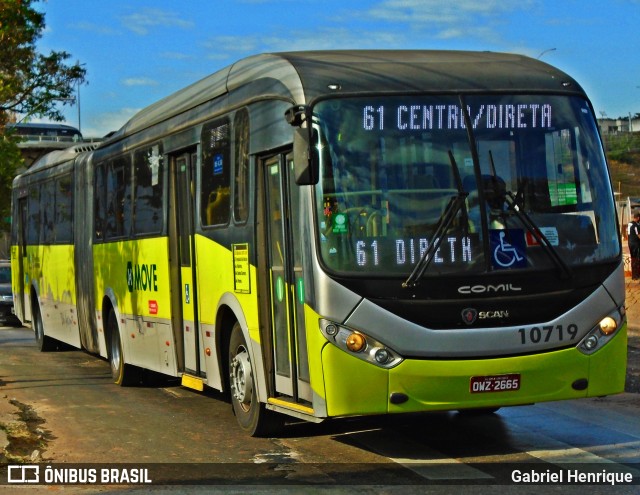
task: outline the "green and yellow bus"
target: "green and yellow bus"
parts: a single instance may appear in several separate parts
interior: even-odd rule
[[[12,265],[16,314],[33,329],[42,352],[63,342],[108,359],[117,385],[136,384],[142,368],[180,378],[185,387],[227,391],[241,427],[253,436],[271,433],[287,415],[317,422],[332,417],[445,410],[494,411],[500,407],[620,393],[624,389],[627,343],[621,246],[610,179],[592,107],[580,85],[568,75],[540,61],[517,55],[485,52],[427,51],[323,51],[264,54],[246,58],[144,109],[103,143],[53,152],[15,179],[13,193]]]

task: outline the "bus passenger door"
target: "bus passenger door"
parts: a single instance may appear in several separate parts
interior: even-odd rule
[[[169,237],[169,245],[172,297],[172,325],[177,348],[178,370],[195,377],[203,377],[201,347],[198,320],[197,295],[195,277],[194,197],[193,174],[197,157],[196,150],[170,156],[171,170],[171,187]],[[196,380],[196,385],[185,383],[185,385],[202,390],[200,383]]]
[[[261,165],[265,194],[264,222],[266,229],[266,271],[269,299],[269,322],[265,325],[271,330],[272,356],[273,361],[275,390],[278,395],[294,402],[311,401],[312,397],[309,381],[309,371],[304,318],[304,285],[302,265],[302,237],[300,231],[300,190],[293,180],[293,155],[283,153],[262,161]]]
[[[19,215],[17,229],[17,254],[16,252],[18,269],[17,277],[13,275],[14,280],[18,282],[18,290],[17,297],[14,302],[14,306],[16,314],[22,322],[31,321],[30,301],[27,301],[29,294],[24,292],[29,291],[29,287],[25,283],[25,264],[27,261],[27,248],[26,235],[28,214],[26,197],[21,197],[18,201],[18,213]]]

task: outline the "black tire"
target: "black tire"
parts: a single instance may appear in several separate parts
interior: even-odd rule
[[[44,327],[39,307],[36,300],[32,304],[32,323],[35,334],[36,344],[41,353],[56,350],[57,346],[57,341],[45,335]]]
[[[251,436],[259,437],[270,436],[278,432],[283,427],[283,419],[281,415],[267,410],[264,404],[259,402],[255,393],[254,372],[249,353],[240,325],[236,322],[232,330],[229,345],[228,362],[230,393],[233,410],[240,427]]]
[[[108,350],[109,359],[111,370],[112,378],[115,384],[122,386],[128,386],[137,384],[140,380],[140,373],[139,369],[125,363],[121,336],[114,311],[110,311],[107,320]]]

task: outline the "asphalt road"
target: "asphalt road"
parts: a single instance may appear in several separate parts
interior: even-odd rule
[[[0,425],[6,433],[0,440],[8,463],[22,462],[59,466],[112,465],[116,463],[136,467],[149,466],[154,481],[192,483],[196,485],[164,488],[172,493],[224,491],[235,493],[305,492],[372,493],[400,493],[458,493],[462,486],[474,486],[474,493],[492,493],[490,488],[501,482],[500,493],[530,492],[511,480],[514,469],[552,472],[573,466],[612,473],[631,473],[635,483],[640,483],[640,395],[632,393],[611,397],[502,409],[496,414],[478,417],[449,413],[351,419],[320,424],[296,423],[288,425],[280,438],[247,438],[238,428],[229,403],[218,393],[200,394],[183,388],[174,383],[157,380],[145,387],[122,388],[111,384],[108,362],[80,351],[37,353],[30,329],[1,328],[0,333]],[[540,485],[523,484],[537,493],[583,493],[585,486],[550,483]],[[638,485],[604,486],[589,486],[590,493],[638,493]],[[121,490],[118,485],[92,486],[93,492]]]

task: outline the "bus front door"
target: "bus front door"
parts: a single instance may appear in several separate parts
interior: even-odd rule
[[[261,168],[265,193],[263,218],[266,229],[265,241],[266,245],[265,288],[269,296],[268,321],[263,325],[271,331],[268,340],[272,349],[265,349],[265,353],[271,352],[273,374],[272,378],[277,397],[282,398],[285,402],[301,404],[310,403],[312,399],[309,377],[309,371],[304,318],[304,284],[302,264],[302,247],[300,197],[300,190],[293,180],[293,155],[284,153],[264,159],[261,163]]]
[[[178,370],[184,372],[182,379],[183,385],[200,390],[204,389],[202,380],[205,376],[202,368],[203,356],[198,322],[197,289],[194,266],[195,262],[193,173],[197,155],[194,151],[171,156],[171,173],[170,230],[170,264],[172,289],[172,323],[177,350]]]

